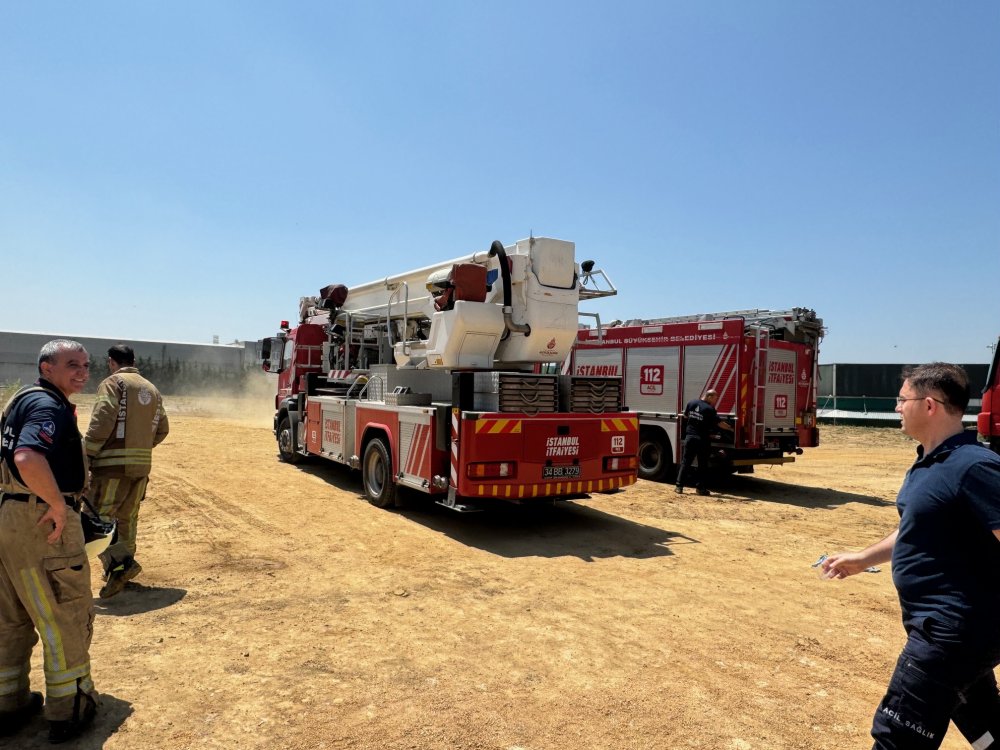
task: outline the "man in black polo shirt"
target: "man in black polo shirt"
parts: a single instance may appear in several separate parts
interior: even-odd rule
[[[833,554],[822,563],[825,576],[839,580],[891,559],[893,580],[898,592],[907,641],[872,723],[875,750],[939,748],[951,720],[976,750],[1000,750],[1000,697],[993,669],[1000,663],[1000,456],[977,443],[973,432],[964,430],[962,418],[969,399],[969,381],[962,367],[934,362],[907,372],[897,400],[902,430],[919,442],[916,460],[907,473],[896,501],[901,523],[889,536],[860,552]]]
[[[681,495],[686,480],[690,481],[693,463],[697,458],[698,468],[695,483],[697,495],[710,495],[705,485],[708,471],[711,443],[711,433],[718,427],[732,431],[732,427],[727,423],[720,420],[715,408],[719,394],[713,389],[708,389],[700,399],[693,399],[687,403],[683,414],[685,427],[681,466],[678,472],[675,491]]]
[[[95,718],[98,698],[91,678],[89,652],[94,615],[90,585],[90,570],[76,501],[87,480],[81,439],[74,406],[67,397],[82,390],[89,377],[89,357],[83,346],[75,341],[53,340],[43,346],[38,357],[39,388],[17,395],[5,419],[0,453],[13,477],[13,492],[9,487],[0,500],[0,736],[13,734],[43,707],[42,695],[29,689],[31,651],[42,636],[46,687],[45,710],[51,742],[63,742],[76,736]]]

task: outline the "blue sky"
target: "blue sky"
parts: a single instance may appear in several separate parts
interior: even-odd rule
[[[41,1],[0,5],[0,277],[3,281],[1,329],[72,335],[201,342],[261,339],[296,312],[298,299],[330,283],[359,283],[486,249],[494,238],[508,244],[532,234],[576,241],[578,260],[593,257],[615,282],[620,295],[590,305],[605,320],[752,308],[813,307],[829,326],[821,362],[987,362],[1000,328],[1000,3],[986,0],[638,2],[451,1],[74,3]]]

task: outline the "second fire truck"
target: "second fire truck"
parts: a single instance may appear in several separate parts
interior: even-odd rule
[[[477,500],[494,499],[523,502],[539,499],[563,499],[617,490],[636,482],[639,420],[623,409],[622,376],[538,374],[538,363],[559,363],[569,354],[577,334],[579,301],[615,293],[607,278],[588,261],[576,264],[574,243],[546,238],[531,238],[507,247],[495,241],[490,250],[356,286],[331,285],[300,301],[298,325],[283,323],[277,336],[261,341],[264,370],[279,373],[274,424],[280,456],[288,463],[315,456],[361,470],[364,495],[377,507],[395,505],[399,486],[411,488],[457,510],[474,510]]]
[[[716,411],[734,425],[734,434],[713,441],[712,466],[726,472],[752,472],[755,465],[788,463],[805,448],[819,445],[816,417],[818,346],[825,329],[814,311],[796,307],[786,311],[748,310],[681,317],[630,321],[580,330],[574,352],[564,367],[564,373],[579,377],[623,377],[625,384],[624,405],[640,417],[639,476],[654,481],[674,481],[681,454],[683,435],[682,417],[685,404],[711,388],[720,393]]]

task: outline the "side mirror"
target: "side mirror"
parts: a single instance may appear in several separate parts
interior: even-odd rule
[[[265,338],[259,342],[260,348],[260,359],[263,371],[273,373],[279,373],[283,371],[283,353],[284,339],[280,337]]]

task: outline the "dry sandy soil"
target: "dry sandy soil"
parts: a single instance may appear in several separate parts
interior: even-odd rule
[[[97,725],[76,747],[139,750],[168,748],[608,750],[676,748],[838,750],[870,747],[867,728],[904,638],[888,568],[840,582],[821,581],[811,566],[822,553],[865,546],[895,526],[893,498],[915,447],[894,429],[824,428],[822,447],[807,451],[795,464],[736,478],[713,497],[677,496],[669,486],[642,482],[622,493],[540,508],[510,506],[463,516],[419,500],[401,511],[378,510],[362,500],[359,476],[333,464],[286,465],[278,460],[267,399],[168,399],[172,433],[155,452],[153,477],[140,519],[138,555],[145,572],[118,597],[98,602],[91,664],[104,703]],[[7,746],[47,748],[40,718]],[[953,727],[943,747],[967,747]],[[36,652],[32,685],[44,684]],[[79,422],[90,417],[84,400]]]

